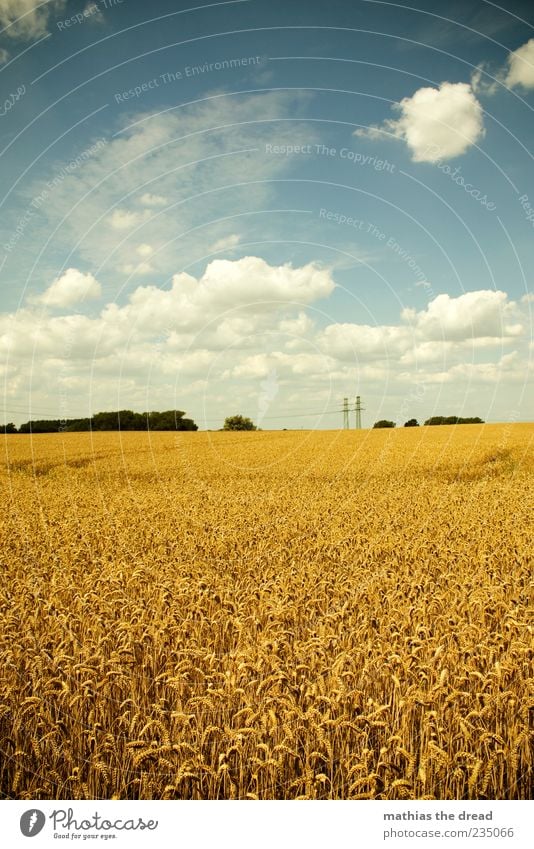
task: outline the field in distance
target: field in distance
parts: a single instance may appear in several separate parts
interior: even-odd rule
[[[532,793],[534,722],[531,520],[534,425],[506,424],[361,431],[214,433],[99,433],[3,437],[1,463],[1,584],[0,797],[23,799],[362,799],[527,799]]]

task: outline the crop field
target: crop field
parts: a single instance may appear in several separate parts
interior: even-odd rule
[[[531,799],[534,771],[534,624],[532,616],[532,486],[534,425],[502,424],[359,431],[307,431],[232,433],[100,433],[3,436],[1,462],[0,796],[5,799]]]

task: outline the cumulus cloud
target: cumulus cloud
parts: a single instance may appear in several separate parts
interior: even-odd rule
[[[293,355],[280,351],[275,350],[267,354],[263,353],[247,356],[229,372],[229,376],[240,378],[249,378],[258,379],[268,377],[273,373],[281,377],[310,375],[315,376],[332,373],[333,362],[325,354],[309,353],[300,353]]]
[[[479,290],[454,297],[444,294],[436,296],[423,311],[410,308],[402,309],[400,324],[374,326],[352,323],[331,323],[319,333],[316,340],[321,350],[334,359],[344,363],[389,363],[394,368],[407,366],[416,368],[437,363],[452,365],[484,351],[514,344],[525,334],[524,318],[517,303],[508,300],[506,292],[490,290]]]
[[[491,290],[480,290],[466,293],[455,298],[445,294],[441,294],[431,301],[426,309],[418,312],[408,308],[402,310],[401,317],[410,324],[418,336],[430,340],[441,340],[460,341],[470,339],[499,339],[520,336],[523,331],[523,326],[517,319],[516,304],[508,301],[506,292]]]
[[[416,91],[413,96],[404,98],[393,107],[401,116],[396,119],[387,119],[383,125],[355,131],[355,135],[372,138],[380,138],[387,134],[404,141],[411,152],[413,161],[420,162],[434,162],[459,156],[480,140],[484,134],[482,107],[469,84],[444,82],[438,88],[424,87]]]
[[[329,270],[324,269],[313,263],[297,268],[288,263],[278,266],[271,266],[260,257],[248,256],[235,261],[227,260],[214,260],[208,265],[195,294],[195,300],[200,304],[210,303],[229,307],[236,304],[256,304],[263,301],[292,302],[308,303],[331,294],[335,285]]]
[[[490,65],[486,62],[479,64],[473,73],[471,79],[471,86],[476,93],[482,95],[495,95],[503,85],[510,89],[521,87],[528,90],[534,88],[534,37],[527,42],[508,54],[506,64],[497,70],[492,70]]]
[[[226,313],[236,311],[255,314],[274,313],[282,307],[293,303],[306,304],[332,293],[335,285],[329,271],[312,264],[294,268],[289,264],[273,267],[259,257],[247,256],[234,261],[226,260],[214,260],[208,264],[202,276],[198,279],[184,272],[173,275],[171,289],[161,289],[154,286],[139,287],[130,295],[129,303],[122,307],[110,303],[101,316],[107,325],[122,328],[129,333],[135,327],[138,334],[155,333],[167,328],[177,332],[194,333],[211,321],[223,322]],[[224,321],[225,343],[231,345],[238,341],[243,328],[234,328]]]
[[[47,34],[47,27],[50,15],[63,11],[66,5],[66,0],[49,0],[45,3],[40,0],[0,0],[0,27],[5,29],[5,35],[9,37],[29,41],[37,39]]]
[[[161,340],[169,352],[198,348],[222,351],[250,350],[248,362],[257,370],[260,360],[268,370],[273,364],[254,356],[261,337],[283,348],[278,365],[301,361],[302,352],[306,350],[306,367],[313,371],[310,347],[324,361],[325,357],[342,364],[383,362],[401,366],[463,358],[469,353],[515,342],[525,334],[523,310],[502,291],[481,290],[454,297],[444,294],[436,296],[424,310],[403,309],[398,324],[374,326],[347,322],[330,324],[318,330],[302,307],[331,294],[335,286],[329,271],[312,264],[294,268],[290,264],[271,266],[261,258],[252,256],[233,261],[219,259],[209,263],[203,275],[197,278],[184,272],[174,275],[170,289],[139,285],[124,305],[109,302],[97,317],[69,315],[49,320],[37,333],[29,330],[33,314],[23,310],[16,316],[3,318],[2,348],[32,354],[27,345],[28,336],[34,340],[36,354],[63,347],[68,339],[79,355],[98,359]],[[93,276],[70,268],[50,286],[38,301],[48,306],[64,307],[101,294],[101,287]]]
[[[301,306],[327,296],[333,291],[335,285],[329,271],[312,264],[294,268],[289,264],[272,266],[259,257],[247,256],[235,261],[215,260],[208,264],[203,275],[198,278],[184,272],[174,275],[170,290],[149,285],[137,287],[123,306],[113,303],[107,304],[96,318],[81,315],[63,316],[47,321],[36,334],[28,331],[33,315],[25,310],[16,316],[4,316],[0,326],[0,335],[3,349],[13,348],[19,353],[25,349],[33,356],[24,341],[29,335],[34,341],[37,353],[62,348],[68,339],[80,356],[100,357],[114,351],[119,352],[129,345],[145,343],[163,336],[173,350],[209,341],[215,349],[254,344],[254,335],[260,327],[271,330],[279,324],[281,310],[289,308],[296,302]],[[51,307],[68,307],[85,299],[101,296],[101,286],[93,276],[70,268],[37,299],[39,303]],[[285,330],[306,330],[308,325],[301,315],[295,324],[286,325]],[[41,325],[34,314],[33,319],[37,328]],[[208,333],[202,330],[209,324]]]
[[[464,362],[453,365],[448,370],[424,373],[424,382],[430,384],[457,384],[466,383],[497,384],[503,382],[507,385],[514,383],[524,384],[532,374],[532,367],[530,363],[524,362],[516,350],[501,356],[497,362]]]
[[[505,80],[506,85],[510,87],[521,86],[526,89],[534,89],[534,38],[531,38],[528,42],[509,54],[508,59],[508,71]]]
[[[528,379],[528,323],[529,301],[513,303],[504,292],[481,290],[457,296],[438,295],[423,309],[404,309],[395,324],[375,325],[344,322],[317,327],[304,305],[329,296],[335,288],[330,272],[312,263],[298,267],[270,264],[254,255],[233,261],[214,260],[201,275],[175,273],[170,289],[139,285],[124,304],[108,303],[95,317],[76,313],[54,315],[29,307],[0,317],[0,353],[7,397],[31,393],[35,408],[56,396],[60,386],[72,401],[71,415],[79,415],[89,397],[94,409],[110,407],[110,398],[124,397],[124,405],[144,410],[149,387],[154,408],[166,404],[175,393],[177,405],[197,417],[209,398],[209,415],[216,420],[223,403],[232,398],[247,414],[256,415],[266,379],[275,374],[278,390],[276,403],[282,411],[323,391],[339,400],[356,381],[366,395],[382,385],[402,387],[417,382],[439,387],[501,384],[501,392]],[[101,291],[94,278],[72,268],[53,283],[39,301],[60,306]]]
[[[101,286],[92,274],[82,272],[74,268],[69,268],[59,277],[55,279],[39,300],[46,306],[64,308],[91,298],[98,298],[101,294]]]
[[[297,341],[308,336],[312,331],[314,327],[314,322],[302,309],[296,317],[284,318],[280,322],[278,328],[279,332],[296,338]],[[291,339],[290,343],[295,340]]]
[[[411,339],[411,334],[408,328],[400,326],[373,326],[348,323],[335,323],[326,327],[320,336],[321,348],[337,359],[344,361],[354,361],[361,358],[374,359],[387,359],[391,356],[395,357],[409,347]]]

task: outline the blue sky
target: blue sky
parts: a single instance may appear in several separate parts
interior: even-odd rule
[[[534,191],[532,150],[534,90],[534,32],[530,2],[421,3],[351,2],[234,2],[202,4],[100,0],[93,2],[0,0],[0,278],[0,367],[4,421],[88,415],[102,409],[183,409],[203,428],[219,428],[226,415],[242,411],[263,428],[341,426],[340,399],[363,396],[365,426],[384,416],[398,422],[437,414],[478,415],[489,421],[532,420],[532,271],[534,255]]]

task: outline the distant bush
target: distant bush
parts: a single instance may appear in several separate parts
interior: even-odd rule
[[[250,418],[239,415],[233,415],[225,419],[223,430],[242,431],[252,431],[257,429]]]
[[[440,425],[463,424],[480,424],[485,421],[478,417],[469,417],[465,418],[454,416],[450,416],[446,417],[442,416],[435,416],[428,419],[423,423],[426,425]]]
[[[404,427],[418,427],[419,425],[418,421],[414,418],[413,418],[404,423]]]
[[[386,420],[380,420],[374,423],[373,427],[374,429],[379,428],[394,428],[396,425],[396,423],[392,421]]]

